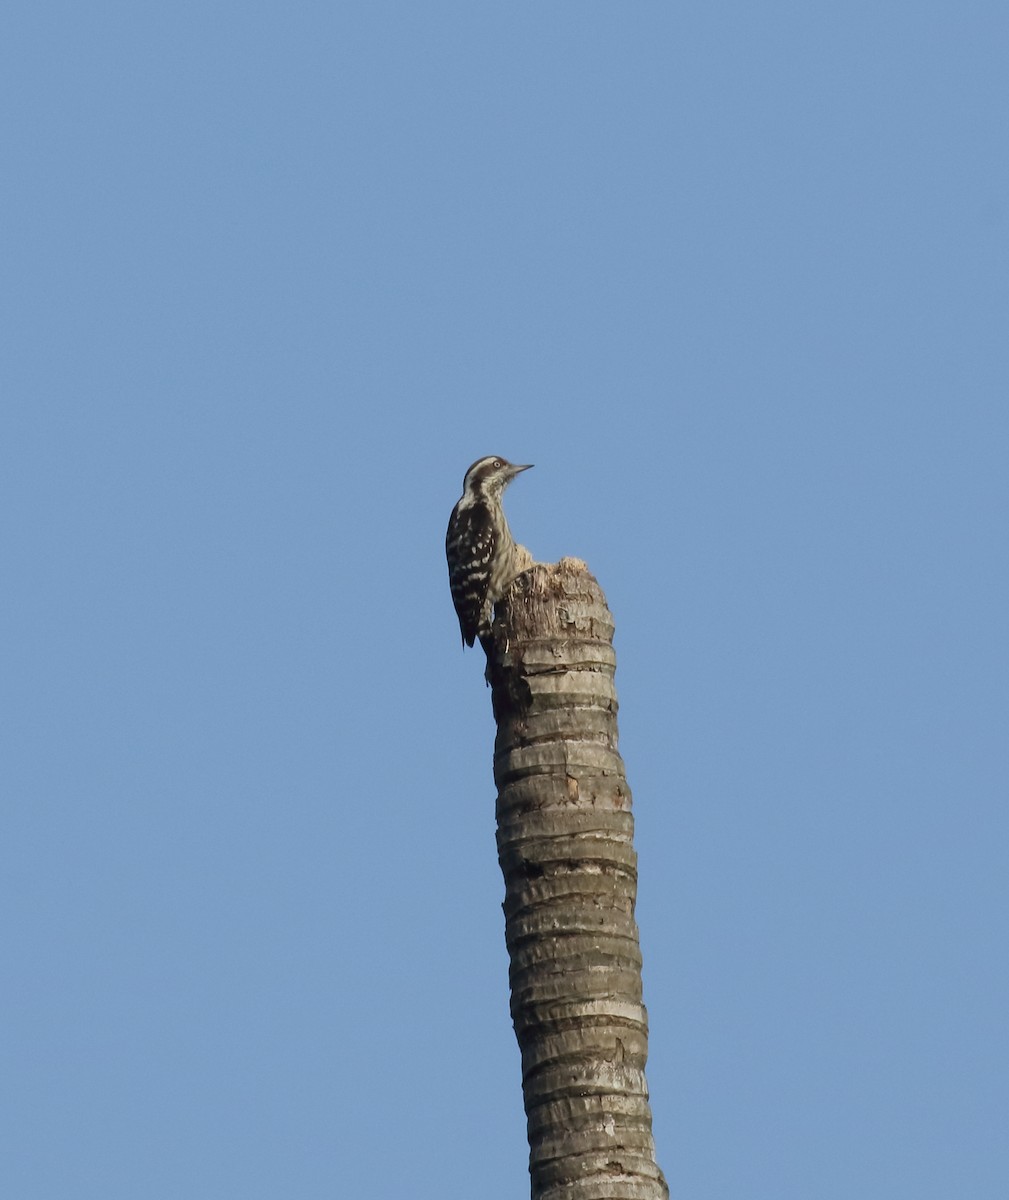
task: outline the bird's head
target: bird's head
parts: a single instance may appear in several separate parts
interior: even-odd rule
[[[473,463],[467,471],[464,480],[464,493],[474,496],[499,497],[508,484],[520,473],[531,468],[532,464],[516,465],[499,456],[486,456]]]

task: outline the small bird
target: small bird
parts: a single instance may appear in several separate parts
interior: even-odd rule
[[[515,543],[502,507],[502,494],[513,478],[533,465],[515,465],[498,456],[488,456],[475,461],[465,473],[462,496],[452,511],[446,537],[446,548],[451,593],[459,621],[463,644],[471,647],[478,636],[482,642],[490,635],[493,607],[516,576],[534,564],[528,549]]]

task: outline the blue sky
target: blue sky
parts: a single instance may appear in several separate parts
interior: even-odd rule
[[[655,1137],[674,1196],[766,1200],[1002,1200],[1009,1192],[1006,916],[1009,339],[1008,12],[992,4],[239,4],[221,3],[10,5],[2,19],[2,321],[3,751],[0,1191],[16,1200],[450,1196],[515,1197],[528,1189],[518,1056],[509,1022],[491,771],[493,727],[479,655],[460,651],[443,558],[443,531],[468,463],[487,452],[537,464],[507,494],[513,530],[538,558],[585,557],[616,613],[622,747],[635,797]]]

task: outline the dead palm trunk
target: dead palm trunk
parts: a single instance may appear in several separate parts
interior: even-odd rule
[[[669,1192],[655,1159],[646,1081],[647,1017],[642,1001],[641,959],[635,919],[636,871],[630,794],[617,744],[612,618],[600,588],[583,563],[568,558],[555,565],[539,564],[516,579],[499,606],[487,663],[498,730],[495,753],[499,857],[505,881],[506,940],[510,956],[511,1010],[521,1054],[533,1200],[665,1200]]]

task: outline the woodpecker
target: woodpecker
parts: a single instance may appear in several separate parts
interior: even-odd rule
[[[517,466],[498,456],[488,456],[475,461],[465,473],[462,496],[452,511],[446,537],[446,548],[451,593],[459,621],[463,644],[472,646],[478,636],[482,642],[490,635],[493,607],[516,576],[534,564],[530,553],[514,541],[502,507],[502,495],[509,483],[520,473],[531,468],[532,464]]]

